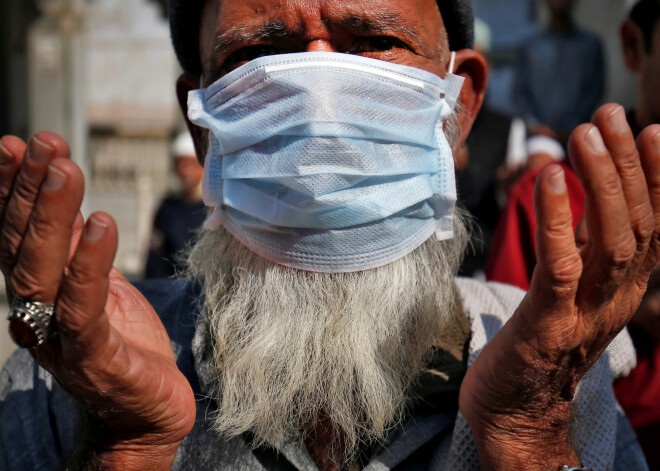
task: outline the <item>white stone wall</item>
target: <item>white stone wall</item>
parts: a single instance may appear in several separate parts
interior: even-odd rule
[[[159,5],[147,0],[96,0],[90,3],[87,17],[85,36],[85,56],[87,67],[87,104],[88,116],[91,126],[119,126],[132,129],[136,126],[157,127],[172,126],[177,117],[178,109],[174,86],[178,71],[177,63],[171,46],[168,23],[161,15]]]
[[[178,67],[170,40],[168,21],[161,14],[159,5],[149,0],[94,0],[89,3],[84,34],[86,74],[86,110],[90,133],[88,147],[91,160],[89,164],[91,184],[87,193],[87,207],[91,210],[101,209],[110,213],[117,222],[120,234],[119,245],[115,265],[129,277],[138,277],[142,274],[152,225],[153,212],[168,186],[170,163],[170,138],[178,123],[179,112],[175,89]]]

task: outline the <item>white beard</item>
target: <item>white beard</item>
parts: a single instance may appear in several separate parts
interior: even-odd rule
[[[336,430],[342,430],[341,445],[345,459],[351,458],[361,445],[383,439],[387,431],[399,423],[412,399],[411,389],[435,341],[455,315],[456,309],[453,283],[468,236],[462,217],[457,213],[454,239],[438,242],[434,236],[406,257],[376,269],[352,273],[321,273],[301,271],[272,263],[251,252],[224,230],[203,233],[191,251],[188,262],[190,274],[203,283],[205,297],[204,318],[212,337],[215,374],[213,397],[219,406],[213,420],[213,428],[227,439],[249,431],[255,436],[254,447],[266,443],[276,447],[289,440],[301,440],[319,417],[327,418]]]

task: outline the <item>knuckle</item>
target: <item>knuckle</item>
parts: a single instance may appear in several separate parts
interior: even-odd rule
[[[647,205],[643,205],[643,207],[638,209],[641,214],[637,222],[634,227],[635,232],[637,239],[645,243],[649,242],[653,236],[655,232],[655,218],[652,212],[649,210]]]
[[[647,184],[649,188],[649,192],[652,196],[654,199],[660,198],[660,174],[656,177],[654,173],[654,178],[651,178],[647,179]]]
[[[36,198],[38,192],[38,188],[28,180],[24,179],[20,179],[15,186],[13,191],[12,196],[16,201],[18,208],[31,208]]]
[[[631,176],[636,176],[642,174],[642,170],[639,161],[637,151],[635,146],[628,146],[624,149],[621,149],[619,153],[616,154],[616,162],[618,170],[622,175]]]
[[[637,240],[630,235],[624,235],[618,243],[612,244],[604,249],[606,260],[609,266],[615,269],[619,268],[623,269],[632,261],[637,251]]]
[[[565,214],[558,215],[545,222],[544,229],[546,237],[553,239],[563,239],[568,235],[572,235],[572,215],[567,213]]]
[[[649,249],[653,257],[651,258],[653,265],[660,260],[660,232],[656,231],[653,234],[649,243]]]
[[[604,198],[617,198],[621,193],[621,183],[617,174],[609,174],[602,180],[600,186],[601,196]]]
[[[21,237],[13,226],[3,228],[0,238],[0,262],[3,268],[10,268],[15,265],[18,248],[20,245]]]
[[[576,252],[571,252],[558,257],[551,262],[548,266],[548,272],[554,286],[555,285],[554,289],[565,290],[567,286],[572,286],[581,276],[583,267],[581,257]]]
[[[57,317],[59,333],[63,336],[69,338],[78,336],[80,333],[84,332],[88,325],[89,315],[85,310],[81,309],[74,303],[68,302],[67,298],[63,298],[58,301],[57,308]]]
[[[52,240],[60,231],[60,226],[52,219],[47,217],[38,211],[33,213],[30,223],[30,232],[33,237],[42,242]]]
[[[7,201],[11,195],[11,186],[9,185],[0,185],[0,201],[1,199],[3,206],[6,199]]]
[[[23,265],[17,265],[12,272],[9,284],[12,291],[23,298],[36,300],[42,302],[52,302],[53,295],[50,289],[41,282],[35,274],[31,272]]]
[[[71,266],[67,275],[67,281],[68,283],[74,291],[84,289],[88,289],[90,285],[95,284],[99,279],[99,277],[95,270],[90,266],[77,264]]]

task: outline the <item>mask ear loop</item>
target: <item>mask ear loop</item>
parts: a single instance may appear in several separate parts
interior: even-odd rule
[[[447,239],[448,234],[452,234],[449,237],[453,237],[453,227],[451,231],[447,230],[442,231],[440,230],[436,230],[435,235],[436,240],[441,241]],[[450,61],[448,71],[448,75],[453,75],[455,64],[456,51],[451,51]],[[453,225],[454,215],[454,210],[452,210],[451,220]],[[444,99],[444,94],[442,96]],[[453,169],[453,164],[452,167]]]

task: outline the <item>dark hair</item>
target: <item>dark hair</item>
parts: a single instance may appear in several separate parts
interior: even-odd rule
[[[199,54],[199,36],[200,18],[204,0],[170,0],[170,26],[173,45],[180,64],[187,73],[201,74],[202,70],[201,60]],[[474,19],[472,7],[472,0],[437,0],[443,19],[448,37],[451,50],[457,50],[473,47],[474,35]]]
[[[645,49],[647,53],[652,51],[653,36],[660,17],[660,0],[640,0],[633,8],[630,13],[630,19],[640,27],[643,35]]]

